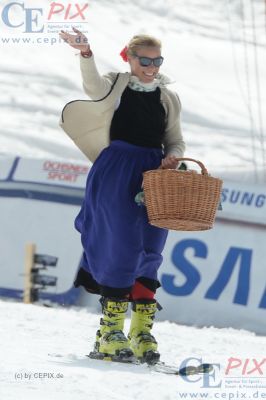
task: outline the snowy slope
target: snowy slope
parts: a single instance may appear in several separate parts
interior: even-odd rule
[[[92,46],[100,71],[123,70],[128,69],[118,54],[132,35],[141,32],[154,34],[162,39],[165,64],[161,70],[175,80],[173,87],[179,94],[183,107],[182,117],[184,136],[187,143],[187,155],[204,161],[210,170],[224,172],[230,166],[231,177],[238,172],[238,179],[256,180],[255,171],[261,171],[264,159],[265,121],[261,120],[259,113],[266,105],[265,91],[266,83],[265,60],[265,22],[263,1],[217,0],[166,0],[128,2],[124,0],[102,1],[90,0],[87,18],[88,24],[83,25]],[[33,157],[53,157],[77,161],[85,159],[57,125],[62,107],[69,100],[86,97],[82,90],[78,62],[75,51],[63,43],[35,45],[25,44],[15,45],[0,43],[1,49],[5,55],[0,61],[1,90],[0,94],[1,132],[0,139],[1,153],[16,154]],[[252,13],[254,13],[255,30],[252,29]],[[8,34],[2,24],[2,35]],[[44,4],[44,0],[39,0],[38,4]],[[256,57],[258,62],[256,71],[255,64]],[[257,45],[253,45],[255,36]],[[260,173],[260,182],[263,177]]]
[[[217,172],[223,176],[229,167],[230,178],[256,181],[255,169],[262,170],[264,138],[261,133],[255,63],[255,50],[257,51],[261,109],[265,109],[266,66],[264,5],[262,0],[254,0],[257,47],[253,45],[252,14],[251,1],[231,0],[136,0],[132,2],[124,0],[90,0],[86,30],[101,72],[127,69],[118,54],[132,35],[140,32],[154,34],[162,39],[165,64],[161,71],[175,79],[173,86],[182,100],[182,121],[184,136],[187,143],[187,156],[201,159],[212,173]],[[85,309],[50,308],[0,301],[0,399],[11,400],[17,399],[96,400],[149,400],[177,400],[183,391],[199,393],[203,380],[189,385],[180,378],[160,375],[143,367],[104,364],[89,360],[84,356],[92,347],[99,317]],[[60,129],[58,123],[61,110],[66,102],[87,97],[82,91],[78,60],[75,51],[64,44],[46,45],[8,45],[0,42],[0,120],[0,153],[41,158],[48,157],[78,162],[86,159]],[[159,341],[162,359],[177,366],[187,357],[197,357],[210,362],[221,363],[221,371],[217,373],[224,385],[224,370],[230,357],[261,360],[265,355],[266,339],[244,331],[210,328],[198,329],[167,322],[155,323],[154,332]],[[34,373],[62,373],[62,378],[53,379],[34,377]],[[7,33],[1,23],[1,37]],[[210,390],[209,398],[214,398],[214,390]],[[24,374],[31,374],[31,379],[26,379]],[[240,390],[237,384],[231,391]],[[246,35],[246,46],[241,42]],[[266,126],[265,115],[261,125]],[[234,370],[236,374],[241,375],[241,370]],[[264,179],[261,173],[257,181]]]
[[[202,378],[196,383],[186,382],[180,377],[159,374],[143,366],[112,364],[89,359],[84,356],[92,347],[96,330],[99,322],[99,316],[82,309],[45,308],[39,305],[29,305],[0,301],[0,313],[1,317],[0,334],[1,338],[0,345],[0,398],[7,400],[21,399],[34,400],[38,399],[65,400],[151,400],[172,400],[179,399],[181,393],[209,393],[209,399],[215,398],[215,392],[221,398],[222,393],[226,393],[223,398],[229,398],[229,393],[233,393],[236,399],[237,393],[246,392],[252,396],[259,389],[248,389],[244,387],[227,388],[229,376],[225,377],[225,370],[230,356],[244,361],[248,358],[256,359],[259,363],[265,356],[266,338],[256,336],[250,332],[227,329],[206,328],[202,329],[182,326],[167,322],[159,322],[155,324],[154,333],[159,342],[162,359],[178,367],[182,361],[188,357],[201,358],[205,361],[221,364],[221,370],[216,369],[216,378],[211,380],[212,387],[222,381],[222,388],[204,390]],[[241,369],[231,370],[231,376],[241,375]],[[55,378],[43,377],[43,373],[54,373]],[[248,368],[249,372],[255,366],[251,364]],[[253,375],[249,375],[249,380],[252,380]],[[265,381],[261,378],[261,386]],[[266,392],[265,388],[259,392]],[[129,319],[126,323],[128,329]]]

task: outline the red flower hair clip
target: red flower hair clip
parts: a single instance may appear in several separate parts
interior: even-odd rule
[[[121,58],[122,56],[123,61],[127,62],[128,61],[127,52],[128,48],[129,47],[125,46],[120,53]]]

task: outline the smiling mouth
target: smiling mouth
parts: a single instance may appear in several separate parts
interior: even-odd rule
[[[155,75],[155,73],[149,73],[143,72],[145,76],[150,77],[156,76]]]

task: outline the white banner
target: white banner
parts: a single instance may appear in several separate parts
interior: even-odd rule
[[[55,268],[50,267],[39,273],[45,275],[57,277],[57,286],[47,288],[41,297],[64,304],[71,304],[76,303],[79,291],[72,286],[80,262],[82,251],[79,234],[74,228],[74,220],[79,211],[84,195],[84,189],[89,168],[87,164],[76,164],[47,159],[48,160],[40,160],[0,157],[0,201],[1,205],[0,222],[1,229],[0,234],[0,246],[1,250],[0,265],[1,274],[0,283],[0,296],[22,298],[24,286],[25,247],[27,243],[36,243],[36,254],[44,254],[58,257],[58,262]]]
[[[71,187],[76,187],[83,188],[86,182],[86,178],[89,170],[89,166],[70,163],[52,160],[39,160],[23,159],[19,159],[17,167],[14,173],[13,180],[19,182],[23,181],[39,183],[44,183],[52,185],[59,185]]]
[[[261,334],[266,334],[266,266],[264,261],[266,257],[266,232],[265,227],[258,226],[226,221],[221,221],[217,219],[214,229],[203,232],[170,232],[164,252],[164,262],[160,269],[159,279],[163,287],[158,290],[158,301],[163,305],[163,311],[157,314],[160,319],[167,319],[181,323],[200,326],[232,327],[252,330]]]
[[[250,222],[258,224],[266,225],[266,187],[261,185],[243,184],[235,182],[225,181],[223,186],[222,197],[223,212],[218,214],[222,218],[238,221]]]
[[[158,292],[158,299],[165,309],[157,317],[191,325],[205,326],[230,327],[248,329],[261,334],[266,334],[266,266],[265,262],[266,256],[266,193],[265,186],[246,184],[228,181],[224,181],[221,199],[223,211],[218,211],[214,228],[208,231],[196,232],[184,232],[170,231],[164,252],[164,262],[160,269],[160,279],[162,287]]]
[[[223,210],[218,212],[214,229],[202,232],[184,232],[170,231],[164,251],[164,261],[159,276],[162,286],[158,291],[157,297],[164,309],[157,314],[159,319],[168,319],[181,323],[203,326],[208,325],[249,329],[266,335],[266,263],[266,222],[265,187],[225,181],[223,186],[222,203]],[[82,252],[79,233],[74,230],[74,219],[80,208],[84,193],[89,164],[74,164],[50,159],[36,160],[7,157],[0,157],[0,199],[1,205],[0,222],[1,226],[0,237],[1,254],[0,261],[1,272],[0,295],[21,298],[24,284],[24,268],[25,246],[28,242],[36,243],[38,254],[48,254],[59,258],[58,266],[44,272],[58,278],[57,289],[51,288],[46,292],[50,300],[69,303],[77,301],[78,290],[73,289],[73,281],[78,267]],[[97,297],[83,292],[78,304],[98,305]]]

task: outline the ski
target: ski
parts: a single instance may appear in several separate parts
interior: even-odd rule
[[[134,357],[127,358],[123,358],[114,356],[105,356],[102,354],[96,352],[92,352],[86,356],[89,358],[94,360],[114,362],[125,364],[138,365],[145,365],[149,370],[160,373],[171,375],[187,376],[192,375],[206,374],[210,373],[213,369],[212,364],[208,363],[204,363],[197,366],[188,366],[178,369],[178,367],[171,365],[169,365],[161,361],[156,362],[158,363],[152,364],[142,363]]]
[[[150,369],[156,372],[172,375],[186,376],[193,375],[197,375],[206,374],[210,373],[213,369],[213,368],[212,364],[208,363],[204,363],[197,366],[187,366],[180,369],[179,369],[175,366],[170,365],[166,364],[163,362],[159,362],[156,364],[152,365],[148,365],[149,369]]]

